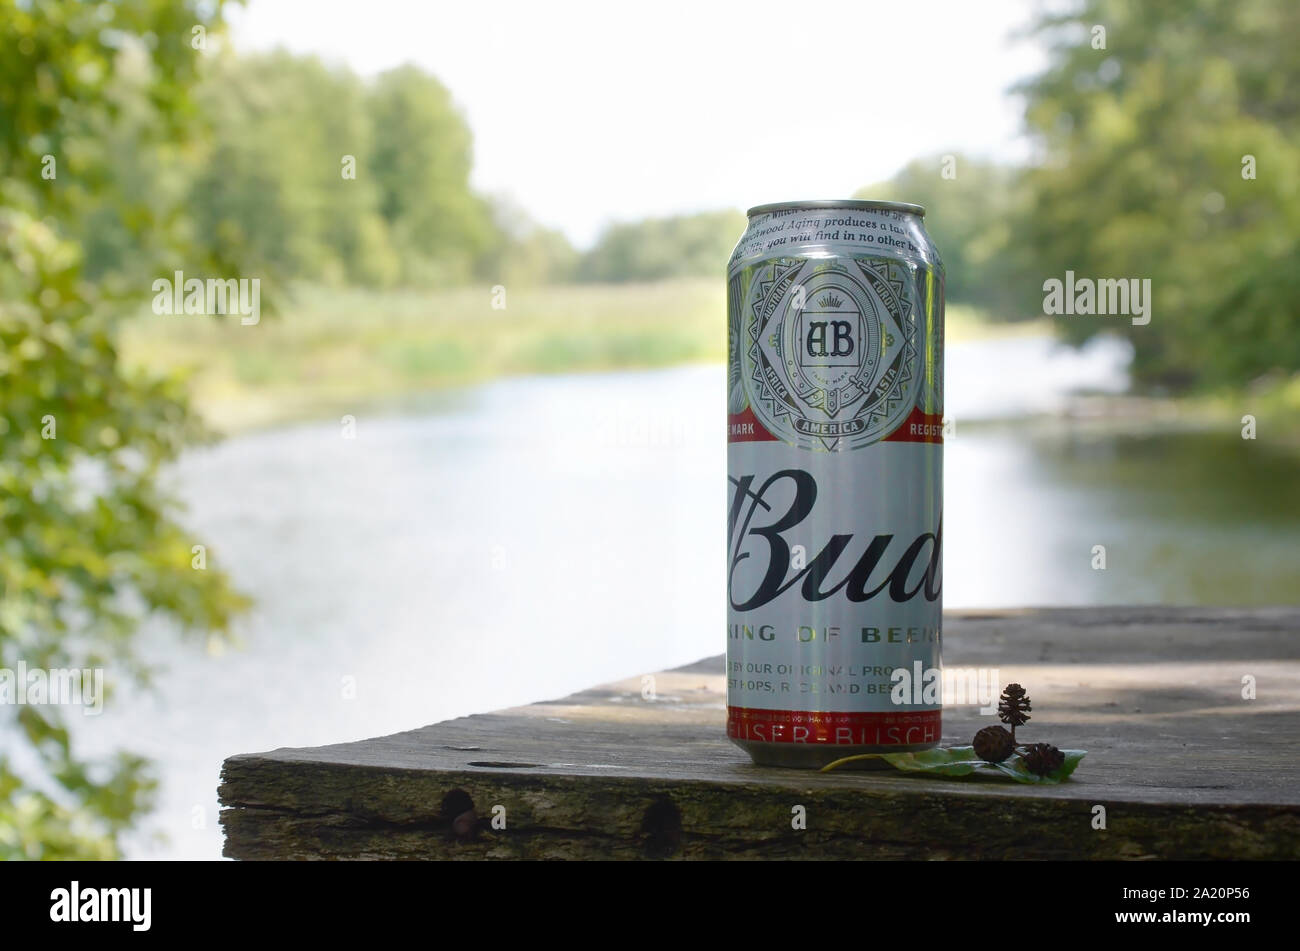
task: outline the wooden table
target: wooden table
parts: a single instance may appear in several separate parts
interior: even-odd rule
[[[886,771],[821,773],[756,767],[724,737],[725,681],[721,656],[654,675],[654,700],[644,700],[640,675],[561,699],[458,719],[363,742],[233,756],[224,762],[220,792],[227,856],[239,858],[893,858],[1296,859],[1300,854],[1300,609],[1175,609],[1154,607],[950,613],[945,624],[945,666],[998,667],[1000,681],[1025,684],[1034,702],[1033,718],[1019,736],[1089,751],[1073,779],[1058,786],[1030,786],[992,780],[927,778]],[[969,706],[945,709],[943,745],[968,745],[975,730],[994,721]],[[796,806],[804,807],[806,829],[791,828]],[[1243,678],[1253,678],[1256,699],[1243,699]],[[1105,829],[1095,828],[1098,805],[1105,809]]]

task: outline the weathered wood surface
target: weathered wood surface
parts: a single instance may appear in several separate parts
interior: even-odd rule
[[[1292,859],[1300,857],[1300,608],[1254,610],[1133,608],[957,613],[945,618],[945,666],[999,667],[1001,682],[1020,681],[1034,698],[1033,719],[1020,736],[1090,751],[1072,780],[1058,786],[1027,786],[995,781],[920,778],[890,771],[820,773],[756,767],[724,737],[724,676],[721,656],[655,675],[655,700],[643,701],[641,676],[548,702],[455,720],[365,742],[233,756],[224,763],[220,794],[227,855],[238,858],[965,858]],[[976,729],[995,721],[963,706],[945,710],[944,745],[968,744]],[[792,807],[806,808],[807,829],[792,829]],[[491,828],[492,807],[505,806],[506,829]],[[1242,699],[1245,676],[1255,679],[1257,699]],[[1092,828],[1096,805],[1106,809],[1106,829]]]

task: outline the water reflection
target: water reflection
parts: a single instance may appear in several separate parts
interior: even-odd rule
[[[968,429],[947,446],[947,541],[945,595],[949,607],[1037,604],[1244,604],[1293,603],[1300,599],[1300,495],[1295,491],[1300,464],[1295,455],[1231,433],[1171,432],[1142,436],[1063,421]],[[1094,569],[1094,546],[1104,546],[1105,570]]]

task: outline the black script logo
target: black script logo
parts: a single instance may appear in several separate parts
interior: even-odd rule
[[[791,547],[786,534],[806,520],[816,505],[818,486],[813,474],[800,469],[784,469],[770,476],[755,491],[753,474],[729,479],[733,488],[728,521],[729,545],[728,590],[732,610],[749,611],[768,604],[798,583],[801,597],[808,602],[822,601],[842,591],[850,602],[865,602],[885,591],[894,602],[909,602],[920,592],[927,601],[935,601],[941,593],[941,544],[942,518],[934,533],[926,532],[911,540],[895,540],[894,534],[878,534],[871,538],[851,568],[829,587],[825,587],[839,558],[854,545],[854,534],[832,534],[817,554],[791,577]],[[737,566],[750,557],[764,559],[766,566],[755,591],[736,591]],[[926,565],[921,576],[909,589],[909,581],[918,562]],[[773,499],[791,499],[783,511],[774,510]],[[883,574],[883,578],[871,588],[872,578]]]

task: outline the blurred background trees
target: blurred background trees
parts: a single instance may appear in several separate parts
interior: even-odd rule
[[[917,158],[888,180],[860,189],[858,196],[918,202],[928,207],[927,224],[946,259],[949,297],[1000,321],[1042,316],[1043,282],[1072,270],[1078,277],[1151,279],[1155,318],[1146,327],[1104,317],[1055,319],[1062,337],[1079,343],[1100,332],[1123,333],[1134,345],[1137,384],[1176,391],[1237,386],[1285,375],[1300,365],[1300,336],[1293,333],[1300,299],[1300,131],[1299,62],[1288,45],[1300,26],[1298,8],[1278,0],[1200,0],[1196,3],[1131,5],[1115,0],[1087,0],[1071,12],[1043,15],[1034,29],[1051,53],[1048,69],[1020,86],[1035,157],[1025,167],[961,153]],[[173,207],[178,190],[186,194],[188,241],[216,258],[241,261],[249,271],[331,286],[434,288],[466,283],[629,282],[716,275],[745,224],[739,210],[721,210],[610,224],[591,248],[580,252],[559,232],[539,226],[505,196],[481,196],[471,187],[472,139],[450,93],[437,79],[409,65],[365,81],[346,69],[282,52],[250,56],[227,51],[207,58],[193,101],[213,130],[209,141],[187,143],[167,170],[134,148],[138,129],[159,119],[133,68],[114,69],[106,100],[115,109],[113,122],[89,133],[107,150],[99,164],[113,190],[79,182],[85,213],[72,223],[91,277],[125,273],[138,250],[113,196],[126,193],[141,208]],[[345,156],[354,162],[355,179],[342,176]]]
[[[1070,12],[1042,16],[1035,31],[1051,51],[1049,69],[1021,85],[1026,124],[1037,151],[1033,164],[1019,169],[963,156],[934,156],[913,162],[890,180],[859,194],[926,204],[927,224],[946,260],[949,299],[978,306],[995,321],[1042,315],[1042,282],[1071,270],[1080,278],[1150,278],[1154,319],[1143,327],[1115,317],[1057,317],[1054,324],[1063,337],[1078,343],[1103,332],[1123,334],[1134,346],[1133,372],[1138,385],[1174,391],[1236,387],[1293,374],[1300,366],[1300,69],[1293,42],[1300,33],[1300,7],[1280,0],[1199,0],[1195,3],[1128,4],[1122,0],[1088,0]]]
[[[944,261],[948,299],[977,307],[987,314],[1016,319],[1042,310],[1036,306],[1025,312],[1024,294],[1018,294],[1017,282],[1029,274],[1028,250],[1017,232],[1025,217],[1024,190],[1020,187],[1021,169],[959,154],[933,156],[914,160],[887,181],[861,189],[854,197],[910,202],[926,207],[926,228],[940,250]]]
[[[1300,10],[1280,0],[1214,0],[1133,7],[1118,0],[1088,0],[1069,12],[1041,16],[1036,35],[1052,50],[1048,69],[1019,88],[1036,155],[1025,167],[961,154],[921,157],[857,195],[917,202],[929,208],[927,223],[946,259],[950,299],[1003,321],[1042,315],[1043,280],[1065,276],[1151,279],[1155,319],[1141,328],[1117,319],[1056,319],[1061,335],[1077,343],[1101,332],[1118,332],[1132,340],[1138,384],[1181,390],[1241,385],[1300,367],[1300,337],[1293,333],[1300,288],[1300,195],[1299,60],[1291,52]],[[579,252],[560,232],[540,226],[506,196],[480,196],[471,185],[472,138],[451,94],[437,79],[410,65],[365,80],[344,68],[284,52],[244,56],[225,49],[189,60],[196,88],[183,107],[211,130],[205,138],[177,137],[166,150],[141,149],[154,128],[180,112],[153,92],[157,55],[127,42],[102,61],[97,101],[75,92],[77,130],[62,146],[79,174],[61,185],[60,195],[80,212],[65,222],[65,234],[82,248],[86,276],[115,286],[138,279],[158,258],[137,239],[147,229],[161,249],[185,249],[241,265],[244,273],[331,286],[435,288],[475,281],[491,283],[629,282],[716,275],[745,224],[739,210],[721,210],[610,224],[591,248]],[[54,134],[43,125],[24,146],[27,153]],[[1093,33],[1104,25],[1103,48]]]
[[[643,220],[638,222],[617,224],[606,229],[593,247],[579,262],[578,273],[583,280],[613,282],[658,280],[675,276],[718,276],[743,231],[746,219],[740,211],[718,211]]]
[[[1105,329],[1127,335],[1135,347],[1134,372],[1140,382],[1173,388],[1239,386],[1263,376],[1300,370],[1300,110],[1300,61],[1294,46],[1300,31],[1300,6],[1283,0],[1210,0],[1132,4],[1119,0],[1088,0],[1074,13],[1042,17],[1037,34],[1051,49],[1050,67],[1023,86],[1027,124],[1042,154],[1020,178],[1027,204],[1016,238],[1026,247],[1034,279],[1019,283],[1022,311],[1041,303],[1041,281],[1071,269],[1079,276],[1151,278],[1155,304],[1150,325],[1135,327],[1121,320],[1059,318],[1060,331],[1077,341]],[[1093,49],[1093,26],[1105,25],[1105,49]]]

